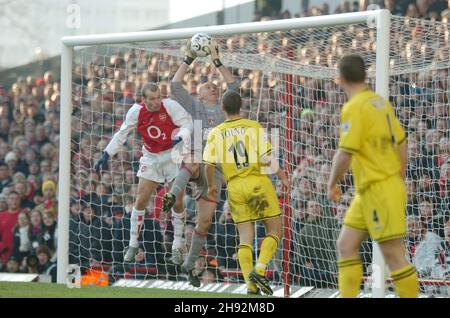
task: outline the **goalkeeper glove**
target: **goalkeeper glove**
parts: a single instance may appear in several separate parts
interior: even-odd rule
[[[177,138],[176,136],[173,140],[172,138],[172,145],[173,147],[184,140],[181,139],[183,138],[179,136]]]
[[[94,167],[97,173],[99,172],[100,168],[103,168],[105,164],[106,164],[109,159],[109,154],[105,151],[104,151],[101,158],[96,162]]]
[[[210,45],[210,53],[212,61],[217,68],[223,65],[221,61],[220,62],[219,49],[217,42],[213,39],[212,38]]]
[[[191,51],[191,42],[192,41],[188,40],[186,45],[185,52],[185,57],[183,62],[187,64],[187,65],[191,65],[191,63],[195,60],[196,56],[196,54],[195,53]]]

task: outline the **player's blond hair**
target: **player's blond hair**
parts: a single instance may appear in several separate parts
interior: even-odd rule
[[[207,83],[203,83],[199,85],[198,84],[197,93],[200,95],[201,92],[206,85],[212,85],[216,86],[217,89],[219,87],[215,84],[210,82],[205,82]]]
[[[145,94],[147,91],[156,92],[160,90],[159,85],[153,82],[149,82],[151,83],[147,83],[142,87],[141,92],[142,96],[145,97],[147,96]]]

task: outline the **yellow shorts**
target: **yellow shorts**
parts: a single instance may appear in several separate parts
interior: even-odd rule
[[[233,220],[236,224],[240,223],[253,222],[259,220],[276,217],[281,215],[277,196],[273,184],[267,176],[250,175],[245,177],[236,177],[229,181],[227,187],[227,194]]]
[[[379,242],[387,241],[392,239],[405,237],[406,231],[406,190],[404,182],[399,176],[392,176],[387,179],[371,184],[362,194],[357,192],[348,210],[344,219],[344,225],[356,230],[368,232],[372,239]]]

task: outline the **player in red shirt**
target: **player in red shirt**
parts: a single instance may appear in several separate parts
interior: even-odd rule
[[[19,214],[22,210],[20,207],[20,197],[18,193],[14,191],[8,192],[7,200],[8,210],[0,213],[0,263],[6,264],[9,258],[13,252],[14,234],[14,228],[17,223],[17,219]]]
[[[162,99],[159,86],[154,83],[147,83],[142,89],[143,102],[132,106],[127,112],[125,120],[106,148],[101,158],[95,165],[97,172],[108,160],[110,156],[114,156],[124,144],[130,131],[136,128],[140,134],[144,143],[142,150],[143,155],[140,159],[140,164],[137,176],[139,180],[136,201],[131,214],[130,243],[124,257],[124,262],[133,262],[138,250],[138,240],[140,229],[144,220],[145,209],[152,194],[160,183],[171,182],[175,179],[181,165],[182,154],[190,153],[190,138],[193,128],[192,118],[179,103],[171,99]],[[176,213],[183,213],[182,191],[176,198],[176,202],[173,208]],[[183,233],[174,233],[175,237]]]

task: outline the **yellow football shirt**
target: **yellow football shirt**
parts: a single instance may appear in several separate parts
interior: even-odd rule
[[[217,126],[209,133],[203,155],[203,160],[205,164],[215,165],[220,164],[225,178],[228,181],[237,176],[242,177],[250,175],[263,175],[261,167],[265,166],[260,162],[260,157],[271,152],[272,147],[261,125],[256,121],[240,118],[232,120],[228,120]]]
[[[339,147],[342,150],[353,154],[351,168],[354,178],[355,187],[357,191],[363,191],[369,185],[374,182],[385,179],[393,175],[400,173],[400,160],[398,152],[398,145],[402,143],[406,138],[405,133],[395,115],[393,108],[388,101],[369,89],[364,89],[353,96],[343,107],[341,114],[341,127]]]

